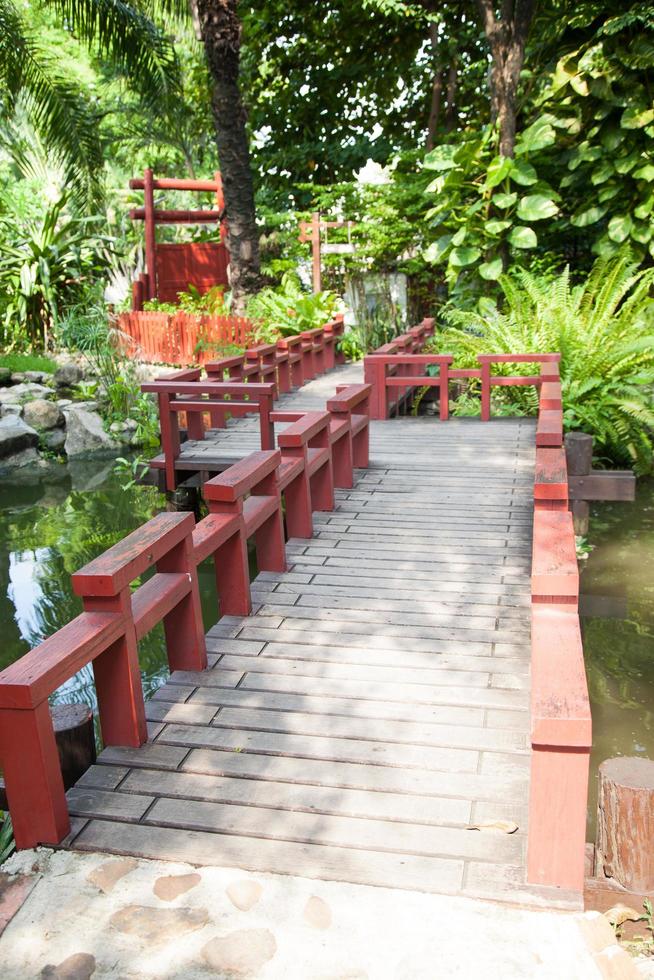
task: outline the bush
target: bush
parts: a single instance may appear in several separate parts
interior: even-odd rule
[[[275,288],[269,287],[263,289],[247,303],[247,315],[254,321],[258,340],[265,342],[274,342],[280,337],[296,335],[304,331],[322,326],[332,318],[337,308],[338,299],[335,294],[325,291],[315,294],[308,293],[303,290],[297,277],[288,273],[283,276],[281,285]]]
[[[538,276],[524,271],[500,279],[504,300],[502,309],[488,302],[483,313],[450,310],[445,317],[450,326],[434,338],[431,348],[454,355],[456,366],[476,366],[477,353],[560,352],[565,428],[594,434],[597,453],[613,463],[631,465],[641,474],[651,471],[654,439],[654,304],[649,296],[654,282],[654,269],[640,271],[630,254],[624,253],[614,258],[597,260],[585,282],[573,287],[568,268],[557,277]],[[497,397],[521,410],[537,410],[537,395],[533,389],[504,388]],[[515,370],[509,365],[503,371],[508,374]]]

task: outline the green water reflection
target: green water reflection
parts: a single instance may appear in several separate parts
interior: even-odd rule
[[[152,488],[138,487],[124,491],[112,470],[112,461],[80,463],[66,467],[53,465],[47,470],[23,470],[11,480],[4,478],[0,488],[0,670],[67,623],[81,611],[81,602],[72,592],[70,581],[71,574],[164,508],[166,500]],[[146,698],[162,684],[168,674],[163,629],[160,625],[139,643],[139,655]],[[62,687],[52,700],[95,702],[92,669],[89,665]],[[215,622],[218,614],[211,566],[200,567],[200,585],[206,629]]]
[[[589,540],[595,546],[581,573],[582,615],[585,655],[593,718],[593,744],[589,806],[589,839],[594,840],[597,790],[597,768],[602,761],[613,756],[636,755],[654,759],[654,481],[643,481],[638,484],[636,503],[597,504],[592,510]]]

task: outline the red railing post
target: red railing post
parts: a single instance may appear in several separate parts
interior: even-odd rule
[[[271,419],[271,414],[273,410],[273,397],[271,393],[268,395],[261,395],[259,405],[260,405],[259,416],[260,427],[261,445],[262,450],[273,450],[275,447],[275,441],[274,424]]]
[[[304,383],[313,380],[316,375],[314,364],[314,343],[311,331],[305,331],[300,334],[301,340],[302,364],[302,372]]]
[[[47,699],[29,710],[3,708],[0,712],[0,752],[15,841],[18,849],[32,848],[39,844],[57,844],[70,832],[70,824],[58,752]]]
[[[481,361],[481,421],[490,421],[491,393],[491,386],[490,382],[491,372],[491,364],[487,361]]]
[[[163,619],[170,670],[204,670],[207,665],[206,646],[196,565],[193,555],[192,532],[194,522],[189,522],[188,534],[183,540],[156,562],[157,573],[181,573],[189,577],[190,591]]]
[[[439,378],[440,382],[439,389],[440,417],[441,421],[447,421],[449,417],[449,366],[447,362],[442,362],[439,367]]]

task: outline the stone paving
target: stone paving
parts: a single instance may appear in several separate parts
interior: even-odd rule
[[[9,861],[8,869],[36,873],[38,881],[0,939],[0,974],[4,980],[102,980],[206,980],[210,978],[265,980],[436,980],[441,977],[468,980],[598,980],[602,977],[629,980],[639,977],[627,955],[616,947],[611,927],[599,913],[575,914],[517,909],[480,901],[212,867],[201,867],[70,852],[40,850],[19,854]]]

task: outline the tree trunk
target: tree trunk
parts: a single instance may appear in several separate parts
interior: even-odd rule
[[[256,223],[254,191],[246,126],[246,115],[239,88],[239,70],[241,26],[237,13],[237,0],[197,0],[197,14],[209,69],[213,82],[212,104],[228,228],[227,244],[230,254],[230,277],[233,296],[233,311],[238,315],[243,313],[246,299],[260,287],[259,234]]]
[[[441,111],[443,85],[437,26],[433,21],[430,25],[430,41],[434,57],[434,73],[432,86],[431,103],[428,125],[428,131],[426,147],[428,151],[434,148],[436,135]]]
[[[492,55],[492,64],[490,80],[491,98],[491,119],[497,122],[499,131],[499,151],[502,156],[512,157],[514,153],[516,130],[516,106],[519,78],[524,59],[525,47],[535,8],[535,0],[502,0],[500,19],[496,17],[494,3],[490,0],[476,0],[485,33]]]

